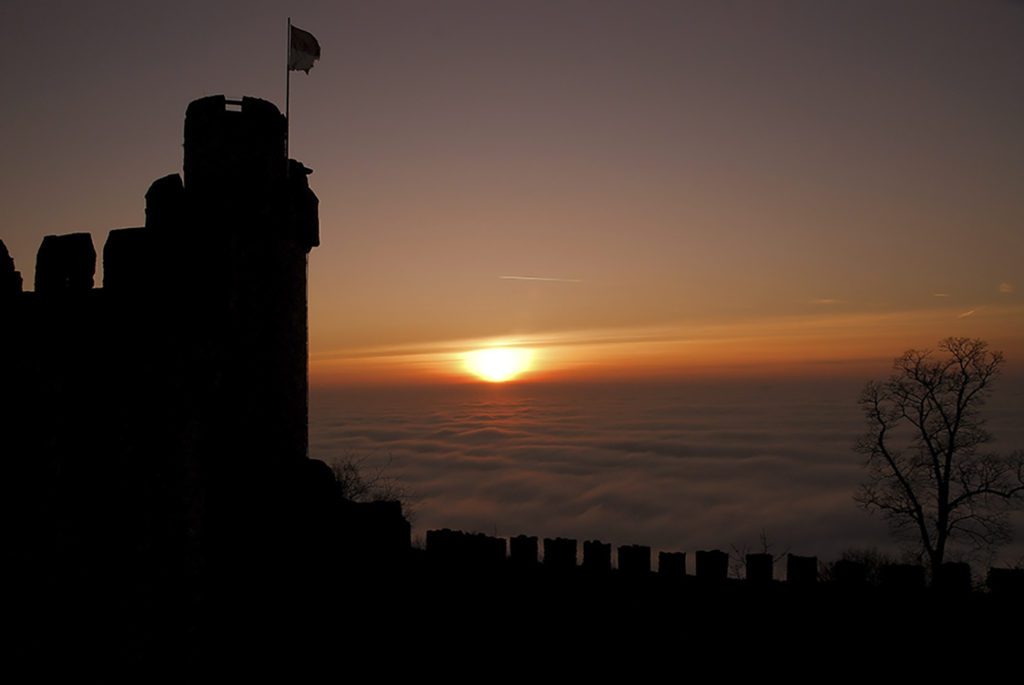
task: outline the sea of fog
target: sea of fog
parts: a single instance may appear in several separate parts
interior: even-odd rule
[[[893,549],[884,521],[859,509],[851,497],[864,474],[863,458],[852,449],[865,424],[856,402],[861,382],[801,381],[634,383],[563,385],[513,383],[431,387],[314,389],[311,393],[310,455],[325,461],[356,457],[371,471],[383,468],[412,494],[414,538],[441,526],[505,536],[523,534],[651,545],[655,550],[759,549],[762,531],[774,550],[834,558],[850,547]],[[1024,384],[1002,383],[985,409],[998,451],[1024,447]],[[1015,561],[1024,556],[1024,517],[1017,517],[1017,541],[1001,553],[1000,561]]]

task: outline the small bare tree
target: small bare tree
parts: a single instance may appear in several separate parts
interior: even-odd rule
[[[759,536],[759,544],[755,549],[747,545],[742,546],[730,545],[731,549],[729,556],[729,573],[734,577],[740,579],[744,578],[746,574],[746,561],[747,555],[752,553],[771,554],[773,562],[773,567],[784,561],[789,553],[789,547],[780,553],[773,552],[774,544],[770,542],[766,531],[763,527]]]
[[[989,351],[984,340],[949,337],[938,344],[943,357],[928,351],[910,350],[894,361],[894,373],[884,382],[868,382],[859,401],[868,421],[868,429],[857,445],[857,450],[867,456],[868,476],[855,498],[865,509],[881,511],[898,537],[916,542],[920,559],[929,565],[934,576],[952,543],[965,542],[977,549],[988,549],[1008,541],[1010,531],[1008,511],[1024,497],[1024,454],[1018,451],[1005,457],[981,450],[991,439],[980,411],[1003,364],[1003,354]]]
[[[388,473],[393,459],[389,456],[387,463],[378,467],[369,467],[366,457],[347,454],[331,462],[330,466],[345,498],[355,502],[390,501],[398,501],[402,503],[403,512],[407,519],[412,521],[414,498],[402,482]]]

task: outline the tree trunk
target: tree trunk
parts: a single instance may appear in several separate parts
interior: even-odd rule
[[[943,535],[938,542],[934,550],[929,553],[930,561],[930,569],[931,573],[930,584],[934,585],[939,575],[941,567],[944,561],[944,554],[945,540]]]

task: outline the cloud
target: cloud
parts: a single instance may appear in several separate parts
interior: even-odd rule
[[[972,309],[958,314],[957,318],[962,319],[970,317],[975,315],[977,311],[976,309]]]
[[[663,550],[754,543],[762,527],[786,544],[827,555],[834,546],[813,527],[819,518],[847,520],[853,507],[850,493],[861,473],[849,448],[860,426],[855,401],[830,403],[819,413],[819,401],[797,406],[784,401],[769,415],[759,415],[749,403],[716,402],[697,388],[624,387],[621,392],[609,389],[478,388],[474,386],[416,395],[394,395],[382,390],[347,394],[341,390],[313,391],[311,436],[313,456],[327,460],[354,453],[390,462],[396,474],[417,494],[417,531],[445,526],[503,534],[570,535],[580,539],[599,538],[619,544],[638,542]]]
[[[829,305],[838,304],[842,302],[841,300],[832,298],[821,298],[810,300],[810,304],[821,305]]]
[[[454,386],[399,390],[386,388],[314,389],[311,394],[311,455],[327,461],[355,453],[367,458],[367,468],[385,467],[415,494],[417,535],[442,526],[505,535],[565,536],[624,544],[647,544],[658,550],[756,545],[762,528],[781,548],[831,559],[852,546],[886,546],[890,541],[881,521],[858,510],[851,497],[864,474],[862,459],[851,450],[864,422],[856,403],[860,382],[775,382],[761,384],[705,382],[587,385]],[[999,412],[992,402],[990,428],[1010,445],[1024,440],[1018,401]]]
[[[1014,292],[1014,285],[1008,282],[1003,282],[999,284],[998,289],[999,292],[1005,294],[1010,294]]]
[[[950,294],[939,292],[937,292],[932,294],[933,297],[940,298],[948,298]]]
[[[535,354],[529,380],[661,377],[759,373],[765,375],[818,373],[814,366],[843,364],[850,373],[858,366],[886,360],[908,337],[933,341],[948,334],[948,321],[965,312],[962,308],[946,307],[892,310],[877,304],[878,310],[851,312],[846,304],[839,306],[823,305],[799,315],[754,317],[737,321],[681,321],[655,325],[594,329],[526,330],[494,337],[428,340],[371,346],[326,348],[315,346],[310,355],[311,381],[315,384],[401,384],[467,380],[464,359],[467,352],[488,347],[516,347]],[[1024,314],[1024,305],[1010,299],[1001,304],[985,305],[985,328],[973,334],[993,338],[994,321]]]
[[[503,280],[532,281],[566,283],[582,283],[582,279],[575,279],[552,277],[519,276],[508,275],[498,277]]]

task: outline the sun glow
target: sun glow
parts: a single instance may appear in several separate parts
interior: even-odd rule
[[[513,379],[529,369],[533,356],[533,351],[519,348],[498,347],[476,350],[465,354],[465,366],[469,371],[483,380],[490,382],[505,382]]]

